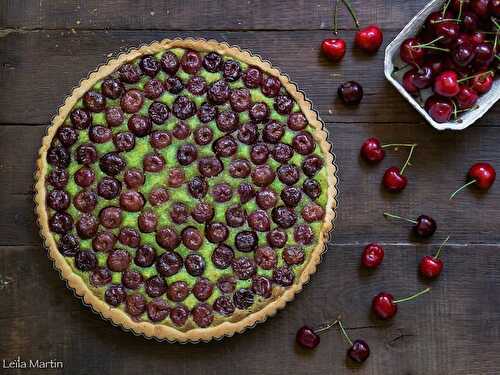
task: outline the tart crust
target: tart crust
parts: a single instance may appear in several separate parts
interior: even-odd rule
[[[166,39],[159,42],[152,43],[119,55],[88,75],[64,102],[48,129],[39,152],[35,177],[35,209],[42,239],[55,268],[59,271],[61,276],[78,297],[95,312],[123,329],[145,337],[174,342],[204,342],[234,335],[265,321],[269,316],[273,316],[299,293],[315,271],[325,250],[335,216],[337,191],[336,187],[337,179],[331,144],[327,141],[328,133],[316,111],[312,109],[312,104],[289,78],[268,62],[246,50],[213,40],[195,39]],[[215,51],[222,55],[229,56],[251,65],[257,66],[263,71],[280,79],[281,83],[297,103],[311,126],[315,129],[312,134],[322,151],[328,176],[328,198],[325,209],[325,216],[319,235],[318,242],[308,258],[305,266],[292,285],[286,288],[276,287],[272,297],[255,311],[245,316],[234,315],[231,320],[205,328],[194,328],[186,331],[182,331],[170,326],[145,322],[136,322],[130,316],[120,309],[111,307],[95,295],[81,278],[72,269],[58,249],[55,241],[49,229],[47,212],[45,208],[46,195],[45,178],[48,166],[46,159],[46,155],[58,128],[62,125],[79,98],[98,81],[109,75],[122,65],[144,55],[153,54],[175,47],[205,52]]]

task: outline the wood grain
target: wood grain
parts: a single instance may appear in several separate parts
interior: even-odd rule
[[[48,374],[126,374],[149,373],[225,375],[238,371],[245,374],[331,374],[442,375],[497,375],[500,364],[500,277],[497,270],[500,259],[500,191],[495,184],[486,195],[467,189],[450,203],[447,195],[463,182],[468,166],[477,161],[489,161],[495,165],[500,156],[498,126],[500,116],[497,106],[471,128],[461,132],[437,132],[430,127],[383,78],[383,50],[369,57],[349,47],[344,61],[333,65],[318,54],[320,40],[331,35],[332,1],[205,0],[201,1],[109,0],[5,0],[0,3],[0,283],[0,359],[63,359],[64,371],[44,371]],[[122,332],[90,312],[67,290],[41,248],[33,213],[32,189],[35,158],[45,129],[64,98],[86,73],[119,52],[154,40],[187,36],[211,38],[248,48],[279,66],[305,91],[327,124],[339,167],[340,189],[338,215],[330,247],[317,274],[297,299],[275,317],[242,335],[204,345],[163,345]],[[361,368],[350,368],[344,363],[346,344],[334,330],[322,336],[322,343],[314,353],[306,353],[293,346],[295,330],[303,324],[318,324],[341,313],[352,337],[368,340],[373,354]],[[358,151],[363,139],[375,135],[385,142],[419,142],[412,165],[408,170],[409,186],[402,194],[388,195],[379,184],[385,167],[403,164],[407,150],[390,151],[381,165],[368,166],[359,159]],[[353,0],[363,24],[378,23],[384,28],[384,47],[427,1],[377,0],[370,2]],[[369,315],[371,297],[383,289],[401,298],[427,286],[433,287],[431,293],[400,308],[397,318],[385,324]],[[383,219],[384,210],[410,216],[428,213],[438,221],[438,231],[430,241],[416,242],[408,225]],[[437,282],[427,284],[417,276],[416,266],[421,256],[432,253],[448,233],[452,237],[444,252],[445,272]],[[365,243],[379,241],[387,251],[382,268],[371,274],[359,269],[359,255]],[[335,99],[338,83],[352,79],[361,82],[366,94],[360,107],[347,108]],[[348,13],[341,11],[342,36],[350,42],[355,35]],[[40,371],[7,370],[5,374],[28,374]]]

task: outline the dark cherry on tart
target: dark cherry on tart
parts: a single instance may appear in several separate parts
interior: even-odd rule
[[[123,61],[107,76],[103,75],[80,97],[76,97],[71,108],[47,141],[43,184],[48,233],[65,261],[93,294],[109,308],[122,311],[138,323],[147,322],[170,327],[181,332],[217,326],[225,322],[237,322],[274,301],[299,282],[301,275],[330,228],[327,204],[329,185],[334,185],[333,166],[320,142],[325,142],[320,129],[309,123],[306,108],[294,99],[280,78],[271,74],[255,59],[255,65],[245,63],[237,54],[212,52],[203,47],[198,50],[191,48],[160,48],[154,53]]]

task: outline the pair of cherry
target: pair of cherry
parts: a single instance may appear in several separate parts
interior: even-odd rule
[[[355,363],[362,363],[370,356],[370,348],[366,341],[359,339],[352,341],[345,329],[339,316],[336,320],[324,324],[317,328],[313,328],[307,325],[303,326],[297,331],[296,338],[296,342],[302,347],[306,349],[314,349],[320,344],[320,333],[324,332],[337,325],[343,336],[349,345],[347,352],[347,357]]]
[[[387,169],[383,175],[382,184],[389,192],[398,192],[403,190],[407,186],[408,178],[403,174],[409,164],[414,151],[417,144],[391,144],[381,145],[380,141],[376,138],[372,137],[365,140],[362,145],[360,152],[361,157],[366,161],[372,164],[382,161],[385,157],[385,148],[394,147],[394,148],[401,147],[410,148],[410,151],[406,161],[401,169],[399,167],[393,166]]]
[[[338,5],[339,1],[347,8],[353,19],[357,30],[355,37],[355,45],[363,51],[371,54],[377,52],[383,41],[383,34],[380,28],[376,25],[372,25],[362,28],[360,28],[359,22],[354,9],[349,0],[340,0],[336,0],[334,8],[334,32],[336,36],[338,33],[337,21],[338,9]],[[324,55],[334,62],[338,62],[344,57],[346,49],[346,44],[344,39],[335,37],[337,38],[328,38],[324,40],[321,45],[321,49]]]

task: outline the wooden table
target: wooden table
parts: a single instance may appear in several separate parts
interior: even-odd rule
[[[383,78],[383,50],[371,57],[350,48],[354,33],[348,13],[341,11],[342,36],[350,43],[344,62],[332,65],[318,53],[320,41],[331,36],[332,0],[305,1],[207,0],[152,1],[100,0],[77,1],[59,0],[3,0],[0,5],[0,252],[0,360],[31,359],[64,361],[64,369],[45,373],[92,374],[249,374],[334,374],[355,372],[361,374],[498,374],[500,365],[500,241],[499,184],[483,195],[467,190],[450,203],[447,195],[463,182],[468,166],[480,160],[495,162],[500,155],[499,112],[496,107],[469,129],[461,132],[440,132],[433,130]],[[173,345],[151,341],[125,333],[100,319],[81,304],[64,285],[46,257],[34,223],[32,192],[34,163],[42,135],[59,105],[81,78],[110,57],[130,47],[155,40],[188,36],[211,38],[248,48],[273,62],[294,79],[314,103],[327,125],[337,158],[340,180],[339,208],[333,238],[319,270],[302,293],[280,314],[246,333],[218,342],[196,345]],[[346,344],[334,330],[322,336],[322,343],[314,353],[304,353],[294,347],[294,333],[303,323],[316,324],[343,313],[351,337],[367,339],[373,352],[363,367],[349,370],[344,363]],[[402,164],[406,152],[390,152],[382,164],[369,168],[358,157],[359,146],[367,136],[377,136],[385,142],[419,142],[412,166],[408,169],[409,185],[402,194],[388,195],[379,183],[385,167]],[[375,0],[370,2],[354,0],[362,24],[377,23],[384,29],[385,46],[427,1]],[[385,324],[370,317],[371,298],[382,289],[398,296],[406,296],[430,284],[434,290],[417,301],[400,306],[398,317]],[[438,230],[430,241],[416,243],[407,225],[382,219],[384,210],[414,217],[426,212],[438,221]],[[443,254],[446,270],[438,281],[428,284],[419,278],[415,269],[421,256],[435,252],[436,246],[450,233],[451,239]],[[365,98],[358,108],[346,108],[336,100],[336,89],[340,82],[353,78],[365,88]],[[383,245],[387,255],[381,268],[371,274],[359,269],[359,258],[364,245],[375,240]],[[1,370],[1,374],[26,374],[26,370]]]

